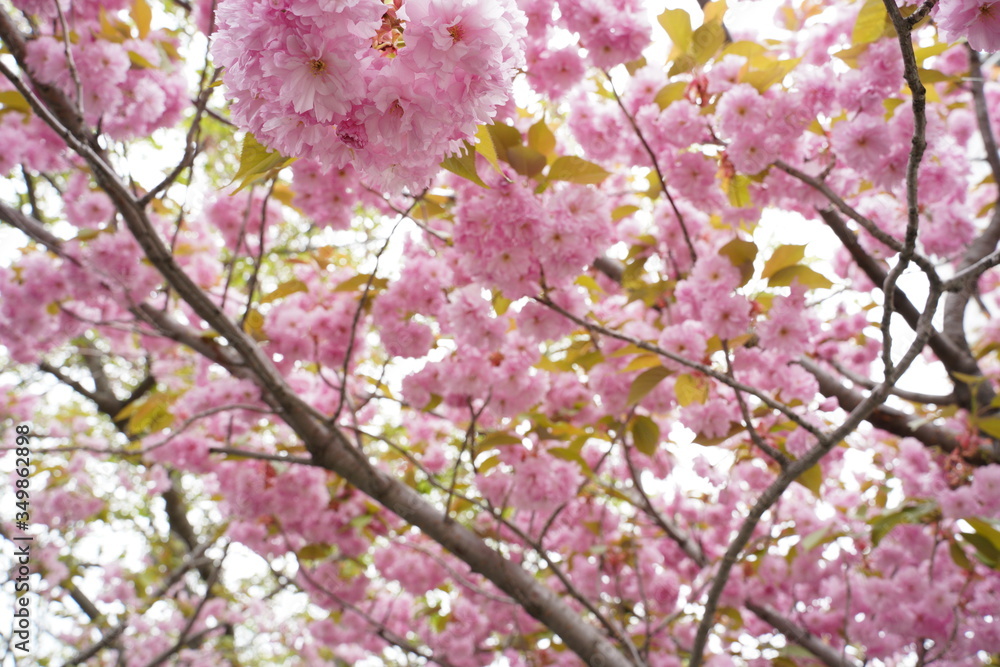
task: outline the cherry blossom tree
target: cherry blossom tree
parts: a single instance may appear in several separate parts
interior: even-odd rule
[[[0,235],[0,407],[6,476],[0,535],[29,556],[10,558],[5,610],[29,609],[30,630],[12,623],[3,664],[184,665],[700,666],[753,665],[975,665],[1000,663],[1000,325],[992,316],[1000,306],[1000,67],[1000,4],[997,0],[709,2],[653,11],[638,0],[11,0],[0,5]]]

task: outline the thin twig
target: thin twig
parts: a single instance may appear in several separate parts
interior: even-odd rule
[[[664,176],[655,153],[647,141],[632,114],[628,111],[616,89],[609,73],[604,72],[612,93],[619,107],[628,120],[650,159],[655,172],[659,180],[660,189],[665,195],[678,221],[689,252],[692,263],[697,262],[697,254],[684,218],[668,189]]]
[[[744,424],[754,444],[779,464],[782,469],[786,468],[791,461],[785,454],[768,444],[759,433],[753,423],[749,409],[741,391],[735,388],[734,392],[740,408]],[[727,367],[727,375],[736,380],[732,364],[731,354],[729,349],[728,342],[723,341],[723,350]]]

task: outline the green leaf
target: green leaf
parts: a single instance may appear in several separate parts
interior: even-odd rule
[[[670,104],[683,98],[689,83],[686,81],[676,81],[666,85],[658,91],[654,99],[659,106],[661,110],[665,110]]]
[[[737,238],[724,245],[719,251],[720,254],[728,258],[732,264],[740,270],[742,280],[741,285],[745,285],[753,275],[754,269],[754,262],[758,252],[758,248],[754,242],[742,240]]]
[[[978,375],[974,375],[957,372],[951,372],[951,376],[960,381],[971,386],[975,386],[984,381],[985,377]]]
[[[884,4],[882,0],[866,0],[860,11],[852,32],[852,44],[857,45],[871,43],[881,38],[885,31],[885,26],[888,14]]]
[[[529,146],[543,155],[550,156],[554,154],[556,146],[556,138],[544,121],[538,121],[529,128],[528,133],[528,146]]]
[[[822,471],[818,463],[803,472],[796,480],[799,483],[812,492],[818,499],[820,496],[820,492],[823,479]]]
[[[1000,551],[994,546],[990,540],[977,532],[973,533],[961,532],[962,539],[972,545],[975,551],[974,554],[978,560],[989,567],[996,569],[1000,569]]]
[[[634,444],[639,451],[651,458],[655,453],[660,441],[660,428],[649,416],[640,415],[635,417],[631,425],[631,430]]]
[[[677,378],[674,389],[678,404],[683,408],[694,403],[704,404],[708,397],[709,391],[708,384],[704,378],[687,375],[682,375]]]
[[[691,52],[693,33],[689,15],[684,9],[666,9],[657,19],[667,33],[674,45],[674,49],[677,54]]]
[[[260,299],[262,304],[271,302],[297,292],[304,292],[308,291],[308,287],[303,281],[295,279],[281,283],[277,288]]]
[[[788,286],[797,281],[804,286],[814,289],[824,289],[832,287],[833,283],[827,278],[809,267],[801,265],[794,265],[796,266],[785,267],[779,270],[772,275],[768,282],[769,286]]]
[[[524,176],[531,178],[540,174],[547,164],[547,158],[541,153],[529,146],[512,146],[507,148],[507,161],[516,172]]]
[[[811,533],[802,539],[800,543],[801,548],[807,552],[822,544],[827,544],[843,534],[837,531],[832,531],[832,524],[828,524]]]
[[[895,527],[902,524],[921,524],[925,518],[937,512],[938,508],[936,502],[930,501],[916,505],[907,506],[895,511],[876,517],[868,522],[872,529],[872,537],[873,545],[877,546],[886,535]]]
[[[961,568],[967,571],[972,571],[974,567],[964,550],[958,542],[954,541],[950,541],[949,546],[949,552],[953,561]]]
[[[782,245],[777,248],[766,262],[762,272],[762,278],[769,278],[781,269],[798,264],[804,258],[805,250],[805,245]]]
[[[152,16],[152,12],[150,7],[146,0],[134,0],[132,8],[132,16],[137,26],[140,39],[145,39],[150,31]]]
[[[990,523],[980,518],[973,517],[964,519],[976,532],[990,542],[1000,555],[1000,531]]]
[[[993,417],[989,418],[977,419],[973,420],[974,425],[987,434],[995,438],[1000,438],[1000,418]]]
[[[556,159],[550,167],[548,176],[549,180],[560,181],[566,181],[581,184],[598,184],[611,174],[598,165],[578,157],[572,156],[563,156]]]
[[[465,146],[460,153],[445,158],[441,163],[441,167],[471,182],[488,189],[488,187],[478,175],[475,160],[475,148],[467,142]]]
[[[285,158],[277,152],[268,149],[257,141],[249,131],[244,138],[240,158],[240,163],[237,172],[228,185],[239,182],[239,186],[230,195],[234,195],[273,169],[279,169],[291,163],[295,158]]]
[[[670,375],[670,371],[666,367],[658,366],[647,370],[640,374],[633,382],[630,388],[627,401],[628,405],[633,405],[639,402],[647,395],[665,378]]]

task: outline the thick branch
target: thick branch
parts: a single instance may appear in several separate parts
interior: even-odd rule
[[[949,335],[943,335],[932,328],[928,342],[931,349],[954,380],[956,389],[956,397],[961,405],[968,408],[971,404],[970,395],[967,385],[954,377],[954,373],[981,376],[982,374],[975,359],[967,347],[963,349],[956,345]],[[876,286],[884,285],[888,274],[883,266],[862,248],[856,236],[847,226],[844,220],[833,209],[824,209],[817,212],[843,244],[859,267]],[[920,311],[903,292],[896,291],[893,295],[894,310],[901,315],[911,328],[916,329],[921,316]],[[946,302],[945,313],[945,333],[956,324],[950,322]],[[992,391],[985,383],[981,383],[988,391]],[[999,213],[993,217],[995,221],[1000,217]],[[1000,234],[1000,221],[996,231]],[[964,303],[961,309],[964,315]]]

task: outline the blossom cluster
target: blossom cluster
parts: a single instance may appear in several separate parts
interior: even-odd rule
[[[225,79],[234,122],[252,132],[260,142],[288,156],[307,157],[336,170],[353,163],[369,184],[377,188],[424,187],[436,172],[438,163],[474,135],[476,125],[490,122],[510,98],[512,76],[523,64],[524,15],[508,0],[407,0],[397,9],[376,0],[365,0],[344,4],[316,0],[267,2],[260,0],[225,0],[217,8],[213,53],[218,63],[226,68]]]

